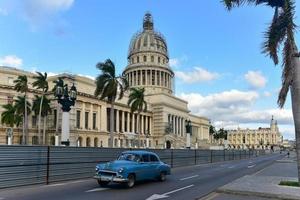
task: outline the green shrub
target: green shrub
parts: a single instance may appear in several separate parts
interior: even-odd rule
[[[279,184],[279,185],[290,186],[296,187],[300,187],[300,183],[295,181],[281,181]]]

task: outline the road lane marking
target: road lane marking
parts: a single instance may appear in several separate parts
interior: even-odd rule
[[[181,181],[193,178],[200,176],[198,175],[193,175],[195,176],[191,176],[179,179],[181,180]]]
[[[85,191],[85,192],[89,193],[90,192],[95,192],[107,190],[110,188],[96,188],[94,189],[93,189]]]
[[[65,185],[67,183],[58,183],[56,184],[52,184],[41,186],[44,187],[52,187]],[[1,199],[0,198],[0,200],[1,200]]]
[[[246,168],[252,168],[257,165],[254,165],[256,164],[252,165],[251,165]]]
[[[227,168],[231,169],[237,167],[233,165],[234,166],[230,166]]]
[[[161,194],[154,194],[146,199],[147,200],[154,200],[159,199],[166,198],[170,197],[168,195],[182,190],[195,186],[193,185],[194,184],[190,185],[174,190],[171,191],[160,195]]]

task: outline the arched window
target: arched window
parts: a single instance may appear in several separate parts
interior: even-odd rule
[[[161,59],[162,58],[158,57],[158,63],[160,63]]]
[[[137,63],[139,63],[139,56],[137,56]]]
[[[32,145],[38,145],[38,137],[37,136],[33,136],[32,139]]]
[[[82,147],[82,137],[79,137],[78,140],[77,146],[80,147]]]
[[[101,139],[100,143],[100,147],[103,147],[103,141]]]
[[[51,136],[50,141],[50,145],[55,145],[55,136]]]
[[[98,147],[98,138],[94,138],[94,147]]]
[[[143,56],[143,61],[146,62],[147,61],[147,57],[145,56]]]
[[[91,145],[91,141],[89,137],[87,137],[86,140],[86,147],[90,147]]]

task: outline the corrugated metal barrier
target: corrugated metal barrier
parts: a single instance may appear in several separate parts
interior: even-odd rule
[[[97,163],[110,161],[116,159],[119,154],[124,151],[131,149],[117,148],[67,147],[41,146],[0,146],[0,188],[5,188],[19,186],[38,184],[47,184],[55,182],[92,177]],[[172,167],[178,167],[223,161],[245,159],[265,154],[265,150],[239,150],[218,150],[172,149],[146,149],[148,150],[157,153],[162,161],[168,164]]]

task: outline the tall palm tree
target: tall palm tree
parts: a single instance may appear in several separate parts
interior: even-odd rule
[[[42,144],[45,145],[45,141],[46,137],[45,135],[46,125],[46,118],[51,111],[52,111],[50,104],[50,100],[46,97],[42,97],[35,95],[35,99],[33,101],[32,110],[37,116],[40,113],[43,118],[43,140]],[[40,106],[41,104],[42,106],[40,110]],[[40,111],[41,110],[42,110],[41,114]],[[41,103],[42,101],[42,104]]]
[[[96,97],[100,97],[101,101],[102,100],[106,98],[109,103],[111,104],[110,115],[110,142],[109,146],[113,148],[113,143],[114,121],[114,104],[116,99],[122,99],[125,91],[127,90],[128,86],[128,84],[125,76],[122,75],[118,76],[116,74],[115,66],[113,62],[109,59],[108,59],[104,61],[106,62],[101,62],[97,63],[96,68],[100,69],[100,74],[97,76],[96,81],[96,88],[94,93]]]
[[[22,116],[17,114],[16,111],[16,107],[11,104],[6,104],[2,106],[4,108],[4,112],[1,115],[1,123],[4,124],[8,125],[13,130],[15,124],[18,127],[22,120]]]
[[[144,95],[145,89],[143,88],[131,88],[129,98],[127,103],[129,107],[130,105],[131,111],[132,113],[137,112],[137,114],[138,136],[139,141],[138,142],[138,147],[140,147],[140,142],[141,126],[139,120],[140,122],[140,113],[142,112],[146,112],[147,110],[147,103],[144,98],[146,96]]]
[[[15,107],[16,111],[15,111],[17,115],[21,115],[23,120],[22,125],[23,123],[22,140],[22,144],[28,144],[24,141],[26,140],[28,142],[26,139],[25,135],[25,131],[26,127],[25,120],[27,118],[31,111],[31,104],[27,101],[25,96],[18,96],[16,100],[15,101]],[[25,103],[26,100],[26,105]]]
[[[46,92],[47,92],[49,88],[47,78],[47,74],[46,72],[43,74],[39,72],[36,72],[37,74],[38,75],[33,77],[35,80],[32,84],[34,88],[40,89],[42,90],[41,101],[40,100],[38,119],[38,141],[40,145],[41,143],[41,132],[40,134],[41,126],[41,117],[43,100]]]
[[[14,81],[15,85],[14,89],[18,92],[24,93],[24,96],[25,100],[23,101],[25,102],[27,98],[28,86],[28,80],[26,75],[21,75],[15,80]],[[24,112],[26,114],[22,115],[24,116],[23,123],[23,137],[22,142],[23,144],[27,144],[28,136],[28,113],[26,104],[24,103]]]
[[[282,59],[283,57],[282,66],[283,67],[282,74],[282,84],[277,103],[281,109],[284,105],[289,89],[291,92],[292,109],[294,121],[296,138],[296,145],[298,169],[298,180],[300,183],[300,104],[299,106],[300,98],[300,69],[299,54],[295,40],[295,32],[296,26],[294,22],[295,4],[295,0],[223,0],[225,7],[229,10],[236,6],[240,6],[246,3],[250,4],[259,5],[263,4],[269,6],[274,9],[274,15],[269,27],[265,34],[265,41],[263,44],[263,53],[268,54],[275,64],[276,66],[279,62],[279,61],[277,52],[282,49],[280,48],[283,44],[282,53]]]

